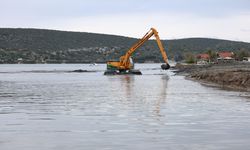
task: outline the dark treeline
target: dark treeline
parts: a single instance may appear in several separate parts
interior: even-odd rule
[[[133,38],[112,35],[98,34],[82,32],[72,32],[37,29],[16,29],[0,28],[0,63],[15,63],[19,62],[28,63],[81,63],[104,62],[108,60],[117,59],[127,51],[137,39]],[[188,38],[190,39],[168,40],[162,40],[170,59],[181,60],[185,54],[190,53],[196,54],[213,50],[214,51],[234,51],[232,52],[243,51],[250,52],[250,43],[232,41],[215,39],[199,38]],[[140,62],[151,61],[158,62],[162,61],[161,55],[159,51],[156,43],[154,39],[147,42],[133,54],[133,56],[136,62]]]

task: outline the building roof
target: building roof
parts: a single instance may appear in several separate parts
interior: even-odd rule
[[[218,52],[218,56],[221,58],[232,58],[234,54],[233,52],[229,52],[225,51],[226,52]]]
[[[205,54],[199,54],[195,57],[197,57],[197,59],[209,60],[209,58],[210,58],[208,54],[204,53]]]

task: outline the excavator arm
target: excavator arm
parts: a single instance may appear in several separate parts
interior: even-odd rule
[[[126,54],[120,57],[120,61],[111,61],[107,62],[107,69],[110,70],[117,70],[122,72],[127,71],[133,69],[133,65],[130,60],[131,56],[135,51],[136,50],[140,47],[154,35],[156,39],[158,46],[162,55],[163,59],[165,63],[160,67],[165,70],[170,68],[167,55],[159,37],[157,30],[153,28],[151,28],[144,36],[129,49],[126,53]]]
[[[157,30],[153,28],[151,28],[150,31],[149,31],[136,43],[129,49],[125,55],[120,58],[121,66],[124,66],[124,68],[128,67],[129,59],[135,50],[136,50],[140,47],[150,38],[154,35],[156,39],[158,46],[162,55],[163,59],[166,64],[170,64],[168,62],[168,58],[164,48],[159,37]]]

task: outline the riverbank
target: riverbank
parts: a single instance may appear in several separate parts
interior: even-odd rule
[[[246,91],[250,91],[250,63],[238,62],[240,63],[237,62],[233,63],[214,64],[206,65],[184,65],[178,64],[174,67],[176,70],[176,74],[178,74],[185,75],[187,78],[196,80],[204,83],[213,84],[220,87],[228,89]]]

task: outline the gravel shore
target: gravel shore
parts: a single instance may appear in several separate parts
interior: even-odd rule
[[[188,78],[194,79],[202,82],[215,84],[216,85],[220,87],[229,89],[245,91],[250,91],[250,63],[248,62],[235,62],[233,63],[224,63],[220,64],[204,65],[184,65],[178,64],[174,67],[176,74],[180,74],[184,75]]]

